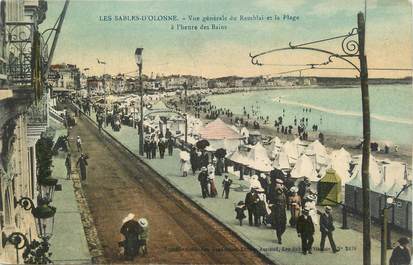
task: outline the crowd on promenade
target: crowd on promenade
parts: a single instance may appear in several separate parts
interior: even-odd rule
[[[335,243],[333,235],[335,227],[331,207],[326,207],[321,211],[316,207],[317,195],[315,191],[311,190],[309,180],[305,179],[295,184],[289,176],[280,175],[276,171],[268,175],[263,174],[251,175],[250,180],[250,189],[246,194],[244,200],[237,203],[235,209],[235,217],[242,226],[244,218],[248,220],[248,225],[258,227],[262,226],[269,227],[275,230],[275,240],[282,245],[282,237],[288,226],[295,230],[301,242],[302,251],[303,255],[312,254],[315,233],[319,230],[321,237],[319,250],[323,251],[325,247],[325,241],[328,237],[332,252],[336,253],[339,249]],[[192,172],[199,182],[200,186],[200,193],[203,198],[216,198],[220,191],[216,183],[216,175],[224,175],[222,182],[222,197],[230,198],[232,180],[225,170],[226,162],[214,155],[208,154],[204,149],[194,146],[190,151],[180,151],[180,165],[182,177],[186,177]],[[146,141],[147,147],[145,152],[148,159],[157,159],[156,151],[162,159],[167,145],[167,141],[171,140],[172,150],[175,143],[169,133],[164,134],[149,131]],[[216,108],[210,104],[198,102],[187,108],[195,108],[197,114],[201,112],[214,118],[223,115],[232,120],[234,114],[227,109]],[[400,239],[397,251],[406,257],[407,244],[405,239]],[[259,127],[261,122],[269,119],[259,116],[255,121]],[[300,124],[307,121],[301,117]],[[310,108],[302,112],[311,112]],[[288,210],[290,218],[287,220]],[[314,126],[312,130],[318,130]],[[299,136],[304,137],[305,133]]]

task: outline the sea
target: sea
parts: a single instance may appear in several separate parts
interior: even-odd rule
[[[355,136],[362,139],[362,115],[361,92],[360,87],[328,88],[293,88],[259,91],[244,92],[220,95],[212,95],[207,98],[215,106],[229,109],[235,114],[243,114],[243,109],[258,116],[269,117],[270,125],[274,126],[274,122],[279,116],[283,117],[283,124],[294,125],[295,118],[298,125],[301,118],[308,119],[307,127],[310,131],[313,125],[317,125],[320,131],[340,135]],[[369,85],[371,124],[371,137],[372,141],[382,142],[386,141],[396,144],[411,145],[413,133],[413,91],[411,85],[392,84],[392,85]]]

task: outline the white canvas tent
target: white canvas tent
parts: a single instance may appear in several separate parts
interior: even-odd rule
[[[293,142],[295,145],[297,149],[298,155],[301,155],[304,151],[306,146],[304,142],[303,142],[298,138],[296,138]]]
[[[341,180],[341,185],[345,185],[350,179],[350,171],[349,173],[351,159],[351,155],[343,148],[339,149],[341,150],[335,150],[331,153],[329,162],[329,167],[333,168],[340,177],[342,181]]]
[[[316,166],[316,169],[320,169],[328,164],[328,156],[326,148],[317,140],[312,143],[305,149],[304,154],[312,158]]]
[[[291,172],[291,177],[294,178],[308,177],[309,180],[314,182],[319,180],[318,175],[312,161],[307,155],[303,154],[297,161],[294,167]]]
[[[273,167],[278,169],[281,170],[289,170],[291,169],[290,166],[287,154],[283,152],[279,152],[272,165]]]
[[[369,164],[370,186],[373,187],[377,185],[381,182],[382,176],[381,171],[376,159],[371,155]],[[352,173],[351,180],[346,184],[356,187],[361,188],[362,186],[362,177],[361,166],[362,168],[361,160],[361,156],[357,156],[356,159],[356,165]]]
[[[257,143],[256,145],[251,148],[247,156],[248,160],[250,160],[249,164],[248,166],[253,169],[263,172],[269,172],[274,168],[271,166],[271,162],[267,154],[267,150],[263,147],[261,143]]]
[[[298,158],[298,152],[296,146],[292,142],[286,141],[288,142],[285,142],[281,149],[281,152],[283,152],[287,155],[288,159],[290,165],[294,165],[296,162]]]

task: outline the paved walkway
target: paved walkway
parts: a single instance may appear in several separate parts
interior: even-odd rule
[[[213,216],[276,263],[281,265],[288,264],[306,265],[311,264],[324,265],[328,265],[332,264],[337,265],[362,264],[362,234],[353,230],[345,230],[339,229],[340,225],[336,224],[337,229],[334,233],[335,242],[341,250],[338,254],[332,254],[329,244],[327,239],[326,246],[326,250],[323,252],[318,251],[320,239],[320,233],[317,226],[313,246],[314,250],[312,255],[301,255],[301,241],[298,237],[295,229],[288,227],[283,237],[283,244],[280,245],[275,242],[275,231],[266,227],[257,228],[246,225],[240,226],[235,218],[235,214],[234,207],[237,202],[245,199],[245,195],[249,185],[247,181],[239,181],[235,175],[230,176],[234,181],[230,194],[230,199],[226,200],[221,198],[222,186],[221,188],[222,177],[216,176],[216,184],[219,196],[216,198],[211,198],[203,199],[197,177],[190,174],[185,178],[180,176],[179,169],[179,150],[175,148],[173,156],[166,156],[165,159],[159,159],[159,153],[157,159],[150,160],[144,159],[145,162],[193,201],[202,207]],[[104,129],[135,153],[138,154],[138,137],[137,130],[123,125],[119,132],[113,132],[109,126]],[[372,264],[376,265],[380,264],[380,242],[372,239]],[[392,251],[388,251],[389,258]],[[93,118],[96,116],[92,113]],[[247,223],[246,219],[243,223]]]
[[[62,191],[55,191],[52,205],[57,208],[55,219],[53,236],[50,241],[52,256],[51,258],[55,264],[91,264],[91,259],[78,207],[74,192],[73,184],[72,180],[66,180],[66,174],[65,161],[66,153],[60,151],[57,156],[53,156],[53,171],[52,176],[58,180],[58,184],[62,184]],[[57,128],[54,142],[60,135],[64,135],[68,132],[63,128]],[[57,127],[59,125],[53,125],[53,127]]]

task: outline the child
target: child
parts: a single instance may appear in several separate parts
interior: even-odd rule
[[[242,225],[243,219],[247,217],[245,216],[244,212],[246,208],[245,203],[243,201],[239,201],[235,209],[236,213],[236,219],[240,220],[239,221],[241,227]]]

